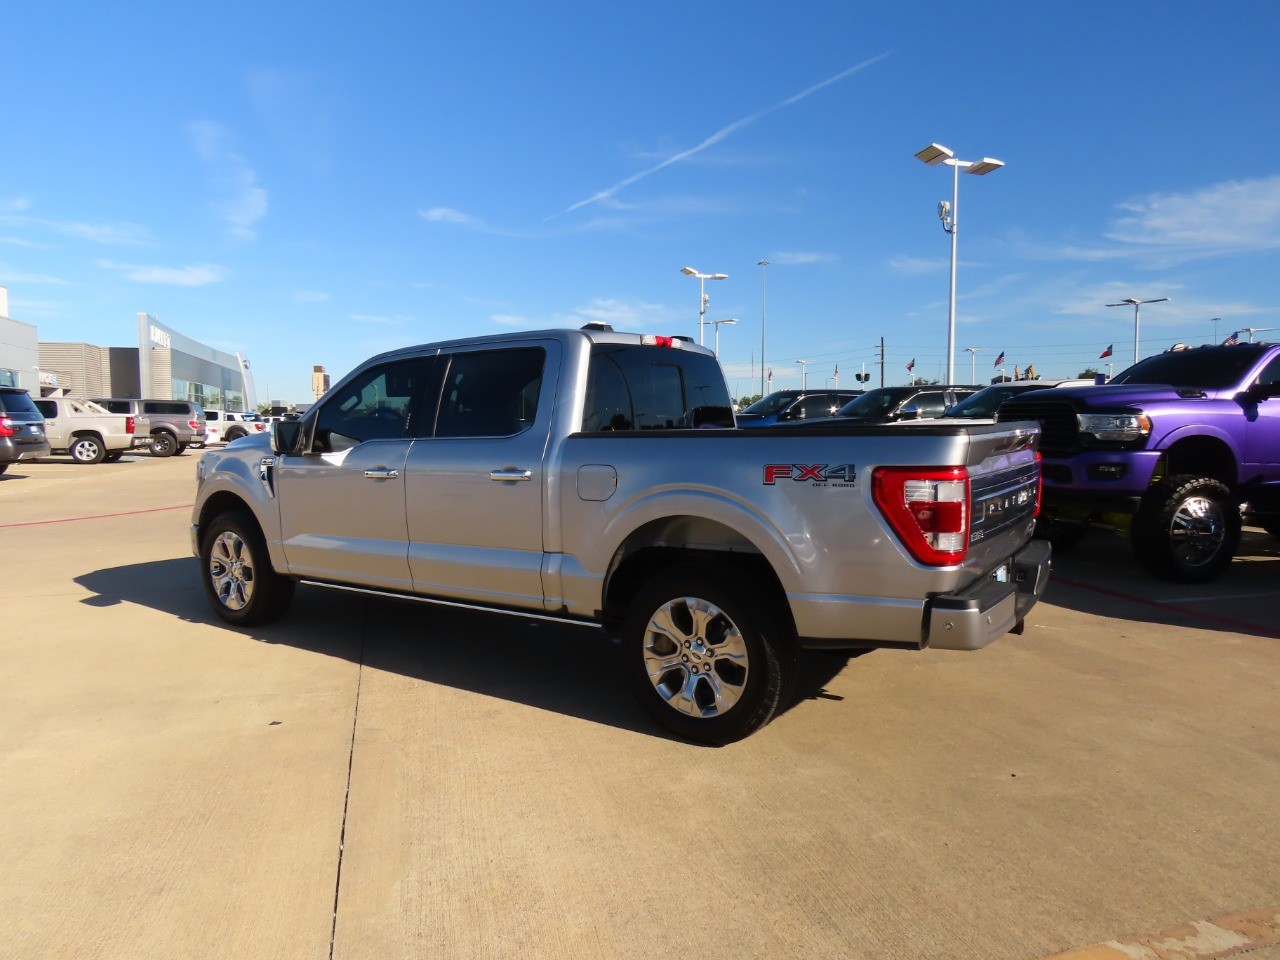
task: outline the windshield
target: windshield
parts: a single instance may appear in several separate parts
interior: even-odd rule
[[[840,408],[836,415],[840,417],[879,417],[889,412],[903,399],[915,392],[915,388],[906,387],[902,388],[880,388],[871,390],[859,396]]]
[[[985,388],[971,395],[948,410],[943,416],[949,418],[986,419],[994,418],[997,410],[1006,401],[1029,391],[1049,388],[1052,384],[1037,384],[1030,386],[995,385]]]
[[[1145,359],[1125,370],[1112,380],[1111,384],[1154,384],[1181,387],[1195,387],[1212,390],[1225,389],[1238,385],[1246,373],[1269,347],[1264,344],[1240,344],[1226,347],[1195,348],[1156,355]]]
[[[794,401],[796,394],[789,392],[775,392],[759,400],[745,408],[741,413],[752,415],[768,415],[778,412]]]

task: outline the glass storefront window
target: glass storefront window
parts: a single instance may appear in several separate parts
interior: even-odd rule
[[[0,368],[0,386],[13,387],[17,387],[17,372],[9,369]]]

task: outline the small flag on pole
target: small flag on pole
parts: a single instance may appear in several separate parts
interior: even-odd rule
[[[838,363],[837,363],[834,368],[833,376],[838,379],[839,374]]]
[[[1236,345],[1240,343],[1239,337],[1240,331],[1235,331],[1226,338],[1222,343],[1222,345]]]
[[[1099,359],[1105,359],[1113,355],[1113,348],[1114,344],[1111,344],[1100,354]]]
[[[998,356],[994,361],[993,366],[998,367],[1003,365],[1005,361],[1005,352],[1002,350]]]
[[[906,368],[909,372],[914,370],[915,362],[915,357],[906,365]]]

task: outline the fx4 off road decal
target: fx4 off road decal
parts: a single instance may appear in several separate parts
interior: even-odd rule
[[[852,464],[829,465],[825,464],[810,465],[798,464],[765,464],[764,469],[764,485],[776,485],[779,480],[787,480],[842,487],[854,487],[856,478],[856,466]]]

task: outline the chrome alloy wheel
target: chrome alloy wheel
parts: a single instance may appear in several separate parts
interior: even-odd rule
[[[1170,546],[1174,555],[1183,563],[1192,567],[1199,566],[1214,559],[1222,548],[1227,532],[1225,518],[1220,504],[1208,497],[1192,496],[1179,504],[1171,519],[1169,528]]]
[[[241,610],[252,600],[254,586],[253,558],[244,540],[233,531],[225,530],[215,538],[210,551],[209,572],[215,594],[220,602],[230,610]]]
[[[695,718],[708,718],[722,715],[732,709],[744,692],[749,670],[747,646],[740,631],[723,610],[708,601],[691,597],[670,599],[653,614],[645,630],[642,654],[650,683],[667,704],[679,712]]]

